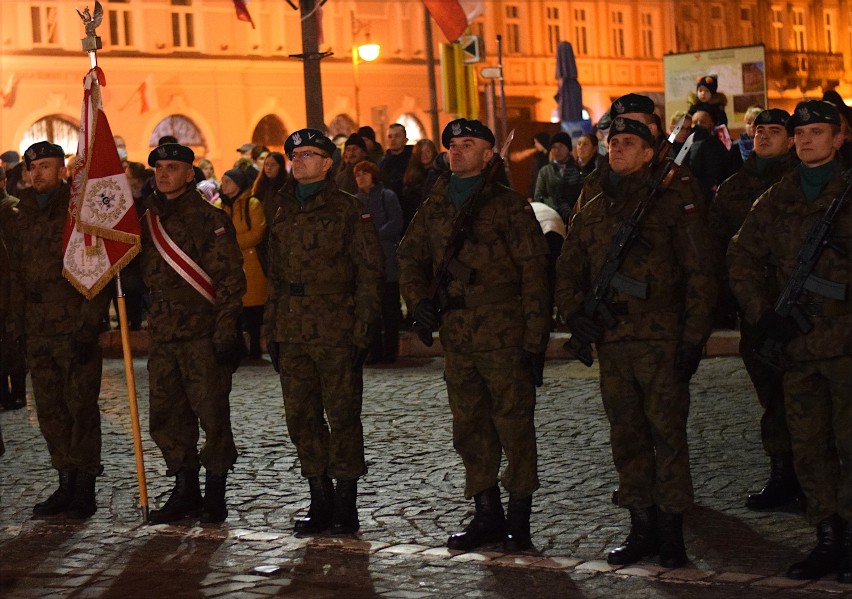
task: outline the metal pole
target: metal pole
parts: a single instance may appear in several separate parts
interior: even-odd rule
[[[499,86],[501,105],[501,139],[505,141],[508,129],[507,122],[507,110],[504,83],[502,53],[502,35],[498,34],[497,37],[498,59],[498,65],[500,69]]]
[[[306,108],[306,119],[307,127],[324,130],[324,113],[320,61],[323,56],[319,54],[318,47],[316,5],[319,0],[300,0],[303,62]]]
[[[432,141],[440,148],[440,131],[437,98],[435,68],[435,59],[434,55],[431,16],[428,9],[424,6],[424,31],[426,51],[426,61],[429,91],[429,112],[431,123],[431,131]]]

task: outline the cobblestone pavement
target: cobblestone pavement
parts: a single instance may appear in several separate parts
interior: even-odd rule
[[[596,370],[563,361],[548,361],[536,415],[539,440],[541,490],[536,494],[532,522],[535,550],[523,555],[504,555],[497,545],[478,553],[451,554],[443,547],[447,537],[471,514],[471,504],[462,498],[462,467],[451,446],[450,419],[439,358],[405,358],[397,364],[365,371],[364,419],[369,473],[360,483],[359,505],[362,527],[357,538],[297,539],[290,534],[293,519],[308,507],[307,491],[285,429],[279,383],[269,365],[244,366],[237,372],[232,397],[232,419],[241,456],[228,484],[230,515],[225,525],[201,527],[197,524],[149,526],[140,524],[122,361],[106,360],[102,390],[104,475],[98,480],[98,513],[86,523],[30,519],[32,504],[49,494],[56,483],[32,408],[0,414],[8,451],[0,461],[0,597],[8,597],[401,597],[663,597],[852,598],[852,588],[829,579],[806,584],[785,579],[784,569],[810,549],[815,536],[798,513],[754,513],[743,507],[746,491],[760,486],[769,471],[758,440],[759,407],[737,358],[705,358],[693,382],[689,437],[697,504],[685,517],[685,534],[691,565],[679,570],[660,569],[652,560],[618,570],[605,565],[605,551],[625,538],[628,516],[608,501],[616,482],[608,447],[608,429],[599,396]],[[162,459],[147,434],[147,376],[144,359],[135,362],[151,506],[160,506],[171,486]]]

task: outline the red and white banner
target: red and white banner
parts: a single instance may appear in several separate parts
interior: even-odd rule
[[[103,110],[100,89],[105,83],[104,73],[96,66],[85,76],[80,135],[76,159],[72,172],[72,192],[63,238],[64,257],[63,262],[63,275],[88,299],[94,297],[140,250],[140,225],[129,184],[116,148],[112,133]]]
[[[245,22],[249,22],[254,30],[255,26],[246,4],[245,0],[232,0],[235,7],[237,19]]]
[[[474,19],[481,15],[484,9],[484,0],[423,0],[424,4],[439,27],[450,42],[454,42],[463,34],[465,30]]]

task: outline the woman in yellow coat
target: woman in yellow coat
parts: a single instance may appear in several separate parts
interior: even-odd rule
[[[267,226],[261,201],[251,195],[250,184],[245,174],[237,168],[226,171],[222,177],[220,193],[215,205],[229,214],[236,230],[238,244],[242,252],[247,283],[247,290],[242,299],[243,308],[240,317],[240,328],[249,334],[250,339],[249,352],[249,359],[261,359],[260,334],[264,307],[267,297],[267,281],[259,259],[257,246],[263,240]]]

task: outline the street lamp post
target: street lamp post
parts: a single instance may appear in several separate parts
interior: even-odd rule
[[[367,44],[356,45],[356,35],[365,25],[355,20],[354,11],[351,12],[352,46],[352,58],[355,104],[355,115],[358,126],[361,126],[360,101],[360,90],[359,67],[360,62],[371,62],[377,59],[380,53],[380,45],[369,42],[369,33],[366,34]]]

